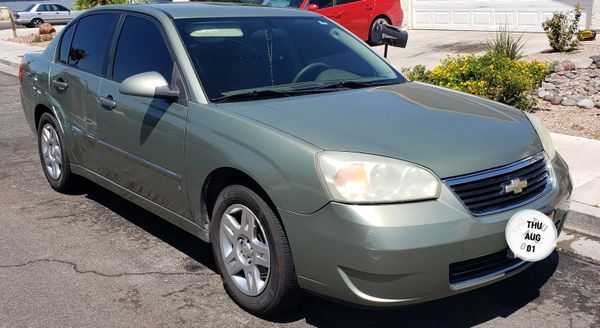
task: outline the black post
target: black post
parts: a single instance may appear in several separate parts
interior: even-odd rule
[[[388,48],[388,46],[387,41],[384,46],[384,58],[387,58]]]

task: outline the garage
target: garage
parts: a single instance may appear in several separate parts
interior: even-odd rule
[[[495,30],[500,26],[506,26],[510,31],[531,32],[543,32],[542,22],[549,17],[556,11],[566,11],[574,8],[576,3],[580,2],[584,9],[580,23],[582,28],[589,27],[592,14],[592,0],[563,0],[559,1],[549,0],[524,1],[488,0],[473,1],[469,0],[411,0],[409,4],[411,13],[412,28],[421,29],[468,30],[477,30],[486,31]]]

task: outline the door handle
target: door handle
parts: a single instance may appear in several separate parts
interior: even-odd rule
[[[52,86],[56,88],[57,90],[62,91],[66,90],[68,86],[68,82],[66,82],[60,78],[56,80],[52,80]]]
[[[108,110],[111,110],[115,108],[117,104],[113,99],[114,98],[110,95],[105,98],[106,97],[99,97],[100,103],[102,107]]]
[[[366,6],[366,10],[372,10],[375,8],[372,6]]]
[[[333,13],[330,17],[335,19],[339,19],[341,16],[341,14],[337,13]]]

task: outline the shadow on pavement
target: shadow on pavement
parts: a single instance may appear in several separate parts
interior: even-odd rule
[[[559,255],[555,250],[547,259],[535,264],[521,273],[504,281],[462,294],[443,299],[401,308],[384,310],[357,308],[327,300],[308,294],[302,303],[282,314],[265,319],[272,322],[286,323],[304,320],[309,324],[321,327],[360,327],[371,326],[386,327],[390,326],[399,327],[415,326],[422,327],[471,327],[501,317],[506,317],[533,301],[539,296],[539,290],[550,278],[558,267]],[[151,213],[103,188],[93,185],[88,188],[86,197],[106,207],[137,226],[187,255],[212,271],[217,272],[210,245]]]
[[[91,185],[86,186],[86,197],[102,205],[142,229],[151,234],[195,260],[212,271],[217,272],[216,265],[214,261],[210,244],[204,242],[198,238],[163,219],[127,200],[103,188],[92,183],[88,183]]]

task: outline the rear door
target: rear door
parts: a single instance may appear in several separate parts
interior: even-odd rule
[[[93,170],[98,170],[99,164],[102,160],[95,150],[96,144],[92,141],[97,135],[97,122],[96,115],[98,108],[98,90],[102,76],[104,72],[107,51],[117,20],[117,14],[104,13],[86,16],[82,18],[75,24],[71,24],[63,34],[59,47],[58,59],[53,63],[50,72],[50,95],[53,99],[54,106],[63,106],[62,111],[67,113],[66,117],[71,129],[74,147],[71,151],[73,156],[73,162]]]
[[[98,120],[100,140],[103,145],[101,152],[105,162],[100,173],[114,182],[153,202],[184,216],[189,216],[189,208],[184,176],[184,139],[187,114],[184,87],[179,76],[177,67],[161,26],[153,19],[142,15],[128,14],[125,18],[115,46],[113,61],[107,78],[102,81],[99,93],[103,104],[98,113]],[[122,81],[133,75],[152,71],[158,72],[171,84],[171,88],[181,90],[180,100],[176,102],[170,100],[129,96],[120,93],[119,88]]]
[[[65,23],[70,21],[71,20],[70,15],[70,10],[65,7],[61,5],[54,5],[56,8],[57,12],[56,13],[58,22]]]

